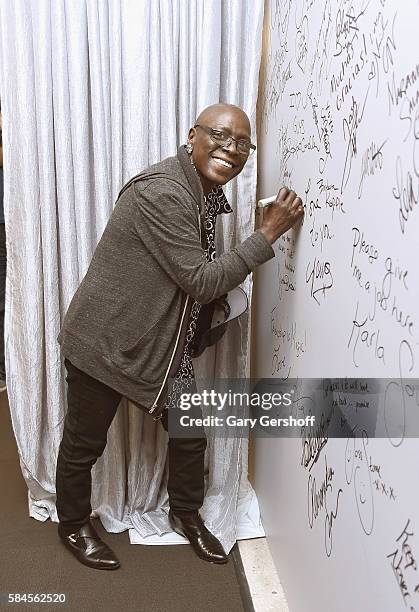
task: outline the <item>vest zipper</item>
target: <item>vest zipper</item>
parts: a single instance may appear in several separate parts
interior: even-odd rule
[[[149,413],[152,414],[156,410],[158,401],[162,392],[168,376],[178,345],[179,339],[181,332],[185,315],[187,308],[189,300],[189,294],[186,300],[181,319],[174,347],[162,384],[152,406],[149,410]]]

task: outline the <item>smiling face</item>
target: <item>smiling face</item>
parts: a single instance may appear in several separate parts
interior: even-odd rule
[[[247,161],[248,156],[240,154],[237,150],[234,140],[227,148],[213,141],[204,129],[197,127],[189,129],[188,142],[193,145],[192,160],[200,177],[203,188],[204,194],[208,194],[216,185],[223,185],[239,174]],[[251,134],[250,122],[246,114],[239,108],[232,105],[218,104],[209,107],[202,112],[196,120],[196,124],[222,131],[236,139],[245,139],[250,140]]]

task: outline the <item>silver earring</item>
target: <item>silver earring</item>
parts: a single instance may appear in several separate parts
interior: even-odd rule
[[[193,150],[193,145],[190,143],[189,142],[186,146],[186,150],[188,154],[191,154]]]

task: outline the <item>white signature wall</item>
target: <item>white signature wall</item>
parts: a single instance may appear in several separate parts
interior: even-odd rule
[[[261,118],[258,147],[259,197],[272,196],[282,184],[292,187],[304,200],[305,218],[301,228],[289,232],[276,243],[277,257],[258,271],[255,290],[256,306],[252,376],[275,378],[300,377],[379,378],[381,393],[376,394],[371,387],[357,399],[342,385],[323,396],[326,413],[351,427],[354,437],[332,439],[325,420],[315,433],[298,440],[257,439],[255,450],[255,482],[268,539],[285,588],[291,612],[419,610],[419,396],[411,381],[419,370],[419,0],[268,0],[266,5],[259,113]],[[310,398],[295,401],[294,415],[310,413]]]

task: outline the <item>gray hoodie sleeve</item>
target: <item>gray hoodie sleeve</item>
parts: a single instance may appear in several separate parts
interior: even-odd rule
[[[274,250],[261,231],[256,231],[243,242],[211,262],[207,262],[199,237],[198,212],[197,206],[191,195],[181,186],[173,181],[152,180],[145,186],[137,183],[134,188],[136,199],[134,226],[138,236],[146,248],[155,258],[171,279],[195,300],[202,304],[207,303],[231,290],[242,282],[251,271],[274,256]]]

